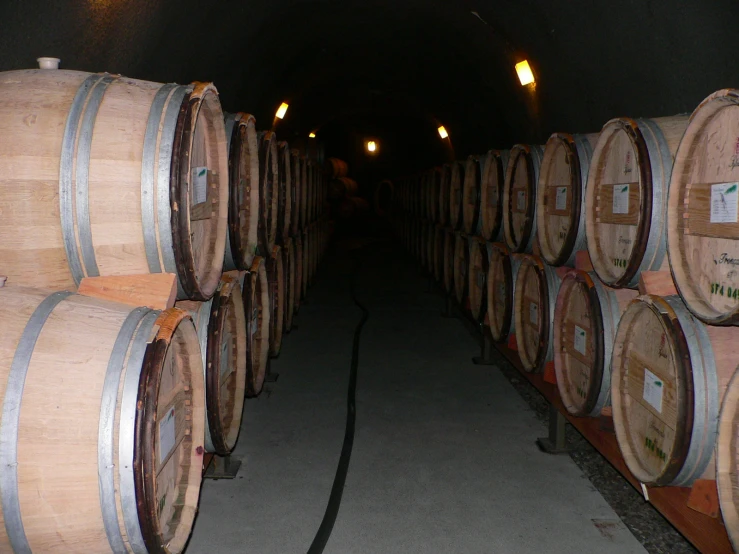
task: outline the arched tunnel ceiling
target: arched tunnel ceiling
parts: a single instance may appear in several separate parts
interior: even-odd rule
[[[377,165],[378,171],[404,170],[519,142],[543,142],[552,131],[594,131],[614,115],[657,116],[689,111],[712,90],[739,84],[739,62],[734,49],[739,2],[728,0],[686,0],[679,2],[637,0],[548,2],[543,0],[494,1],[490,0],[323,0],[216,1],[186,0],[76,0],[5,2],[0,7],[3,31],[0,35],[0,70],[33,67],[36,56],[59,56],[65,68],[114,72],[156,81],[212,80],[218,86],[225,109],[254,112],[261,127],[271,126],[275,109],[284,98],[291,102],[288,117],[277,125],[277,134],[289,140],[302,140],[311,129],[325,130],[328,152],[358,158],[347,142],[372,135],[384,142],[385,163]],[[529,58],[537,78],[536,90],[519,86],[512,65],[521,58]],[[455,151],[443,148],[435,132],[437,121],[449,129]]]

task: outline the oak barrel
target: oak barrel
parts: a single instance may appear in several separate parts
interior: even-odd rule
[[[358,191],[358,185],[356,181],[347,177],[342,177],[331,180],[328,189],[328,198],[335,200],[341,199],[347,196],[355,196]]]
[[[278,142],[279,176],[278,226],[277,238],[281,243],[290,235],[292,220],[292,192],[293,186],[292,163],[291,152],[288,143],[284,141]]]
[[[481,219],[480,215],[481,205],[481,179],[484,161],[484,157],[470,155],[466,163],[462,194],[462,228],[467,235],[479,235],[481,231]]]
[[[739,176],[739,91],[734,89],[720,90],[706,98],[693,113],[676,154],[669,188],[667,214],[667,246],[670,265],[677,289],[692,313],[707,323],[719,325],[739,325],[739,221],[737,209]]]
[[[295,289],[295,253],[294,242],[292,238],[288,237],[282,246],[283,264],[285,276],[284,319],[284,330],[287,334],[292,330],[295,299],[294,301]]]
[[[270,319],[271,323],[270,328],[270,338],[269,345],[271,357],[277,357],[280,353],[282,342],[284,321],[285,317],[285,302],[286,298],[285,289],[285,275],[282,251],[280,245],[275,245],[270,258],[266,260],[266,266],[270,292],[270,300],[271,312]]]
[[[553,319],[555,304],[561,281],[556,271],[538,256],[526,255],[522,259],[517,275],[513,306],[517,345],[522,365],[527,372],[538,372],[543,370],[545,364],[553,360],[554,349],[553,340]]]
[[[137,308],[63,292],[7,286],[0,289],[0,319],[4,322],[0,340],[0,465],[0,552],[92,552],[181,553],[188,539],[197,510],[203,463],[204,416],[203,370],[197,334],[188,313],[175,308],[160,313],[146,308]]]
[[[444,245],[444,257],[443,280],[444,288],[448,294],[454,293],[454,277],[455,255],[455,234],[450,228],[445,228]]]
[[[537,207],[536,194],[541,162],[543,157],[543,150],[541,146],[518,144],[511,149],[507,166],[504,184],[503,203],[503,235],[506,243],[513,252],[522,253],[528,253],[532,251],[537,231]]]
[[[433,272],[434,278],[437,283],[441,285],[444,280],[444,260],[445,228],[438,224],[434,226],[434,233]]]
[[[480,189],[480,203],[481,235],[485,240],[496,242],[503,240],[502,226],[503,220],[503,195],[505,178],[509,154],[509,150],[490,150],[484,158]]]
[[[302,190],[302,174],[303,160],[298,149],[291,150],[291,175],[292,187],[291,200],[292,204],[291,211],[291,225],[290,236],[295,237],[301,224],[301,217],[302,195],[304,194]]]
[[[251,267],[245,276],[242,293],[246,318],[247,340],[247,347],[246,396],[251,397],[259,395],[263,387],[269,355],[269,348],[271,317],[271,309],[269,291],[269,286],[264,258],[260,256],[255,256]]]
[[[737,450],[737,437],[739,430],[737,423],[739,404],[739,373],[735,373],[728,385],[721,405],[716,454],[716,479],[721,515],[732,545],[735,551],[739,550],[739,499],[737,495],[739,490],[739,454]]]
[[[537,201],[537,233],[541,255],[547,263],[557,266],[574,266],[576,251],[586,250],[584,199],[592,150],[598,138],[598,134],[574,135],[563,133],[554,133],[548,140],[545,146],[538,182]]]
[[[451,180],[451,164],[444,164],[441,168],[440,182],[439,187],[439,203],[438,222],[443,225],[448,225],[450,220],[450,200]]]
[[[517,274],[521,264],[521,255],[513,254],[504,243],[487,243],[488,274],[486,281],[486,300],[487,306],[485,319],[488,325],[493,340],[497,342],[506,340],[509,334],[514,331],[513,300],[515,295]]]
[[[252,115],[239,112],[234,114],[225,114],[229,176],[228,230],[224,260],[224,270],[245,270],[250,267],[258,246],[259,182],[259,162],[257,133],[255,127],[255,119]]]
[[[326,174],[332,179],[334,179],[342,177],[346,177],[348,174],[348,164],[343,160],[333,157],[329,157],[326,161],[324,166]]]
[[[453,276],[455,297],[462,306],[467,297],[468,291],[468,280],[467,273],[469,266],[469,244],[467,235],[460,232],[456,232],[454,246]]]
[[[620,448],[629,469],[637,479],[646,484],[688,486],[697,478],[715,478],[714,453],[720,402],[727,385],[737,366],[735,350],[739,329],[707,326],[692,316],[679,296],[661,297],[644,294],[632,302],[621,318],[613,348],[611,389],[614,427]]]
[[[441,168],[435,167],[428,170],[427,193],[427,215],[428,219],[434,222],[438,221],[439,207],[439,199],[442,173]]]
[[[241,287],[241,274],[235,271],[224,274],[215,295],[208,302],[183,301],[177,302],[176,306],[188,312],[192,317],[198,336],[204,371],[205,393],[205,450],[223,456],[228,455],[235,446],[240,430],[245,391],[247,348],[246,333],[246,324]]]
[[[453,161],[450,165],[450,179],[448,204],[449,208],[449,224],[455,230],[462,230],[463,225],[462,210],[462,204],[463,200],[462,196],[465,177],[465,163],[461,161]]]
[[[279,191],[279,160],[276,134],[271,131],[262,131],[258,133],[259,143],[259,169],[260,173],[259,188],[260,208],[258,222],[259,254],[263,256],[268,255],[274,246],[277,237],[278,223]]]
[[[11,282],[57,290],[75,288],[86,276],[143,274],[168,272],[178,275],[178,297],[205,300],[213,294],[220,280],[228,228],[228,162],[223,114],[215,86],[202,82],[186,86],[147,82],[114,75],[61,70],[24,70],[0,73],[0,121],[4,121],[0,139],[0,187],[3,191],[0,222],[0,270]]]
[[[595,274],[573,269],[563,278],[557,298],[554,313],[554,364],[557,384],[563,404],[570,414],[581,416],[598,416],[603,408],[610,405],[611,365],[611,356],[618,323],[629,302],[637,296],[638,292],[627,289],[613,289],[604,285]]]
[[[622,118],[612,119],[604,125],[593,152],[585,197],[587,246],[594,269],[604,283],[616,287],[636,288],[641,271],[667,269],[665,220],[668,186],[672,168],[673,157],[687,124],[687,115],[653,119],[638,119]]]
[[[299,313],[300,304],[303,297],[303,286],[302,282],[303,278],[303,273],[304,253],[302,233],[299,233],[294,239],[293,245],[295,250],[295,267],[294,271],[295,279],[295,289],[293,297],[294,301],[294,314]]]
[[[309,232],[310,226],[304,229],[302,235],[303,254],[302,263],[302,271],[303,273],[301,281],[302,290],[300,295],[303,299],[306,297],[310,282],[313,251],[313,246]]]
[[[468,293],[470,309],[470,313],[473,319],[478,322],[482,322],[486,312],[486,282],[488,270],[487,249],[487,243],[477,237],[469,237],[469,268],[467,272],[468,280]]]

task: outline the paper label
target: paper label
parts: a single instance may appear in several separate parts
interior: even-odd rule
[[[711,204],[710,223],[737,223],[737,210],[739,194],[739,183],[733,183],[727,183],[711,185]]]
[[[517,191],[517,210],[521,211],[525,211],[526,207],[526,191],[524,190],[521,190]]]
[[[176,433],[176,425],[175,410],[173,405],[164,417],[159,423],[159,453],[160,451],[159,464],[163,463],[175,445]]]
[[[196,167],[192,169],[192,184],[191,188],[192,204],[195,205],[205,202],[207,200],[208,172],[208,167]]]
[[[556,187],[556,198],[555,207],[557,211],[565,210],[567,205],[567,193],[568,187]]]
[[[229,374],[233,366],[231,362],[231,352],[232,338],[230,333],[224,333],[224,339],[222,345],[220,361],[220,376],[221,380],[227,375]]]
[[[646,368],[644,370],[644,381],[643,396],[644,400],[652,406],[657,412],[662,413],[662,402],[664,385],[662,380]]]
[[[586,354],[586,343],[587,335],[585,330],[575,324],[574,331],[574,346],[575,350],[584,355]]]
[[[529,308],[529,314],[530,322],[535,325],[538,325],[539,318],[538,315],[538,304],[533,302],[531,302]]]
[[[629,214],[629,198],[630,184],[616,184],[613,188],[612,214]]]

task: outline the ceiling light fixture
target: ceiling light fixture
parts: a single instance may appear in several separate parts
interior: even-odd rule
[[[367,144],[367,150],[372,153],[373,153],[376,151],[377,147],[376,142],[374,141],[368,141]]]
[[[308,136],[310,138],[316,138],[316,136],[315,132],[310,132]]]
[[[523,60],[515,65],[515,69],[516,71],[522,86],[526,86],[535,82],[535,78],[527,60]]]
[[[283,119],[287,111],[289,106],[287,103],[283,102],[279,107],[276,113],[276,117],[279,119]]]
[[[442,139],[446,139],[448,137],[448,133],[444,126],[443,125],[438,127],[438,132],[440,136]]]

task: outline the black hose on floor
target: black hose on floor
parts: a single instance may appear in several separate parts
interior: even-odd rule
[[[353,301],[363,312],[362,317],[355,329],[353,340],[353,346],[347,400],[347,413],[344,439],[340,458],[326,510],[320,526],[309,549],[307,554],[321,554],[330,538],[340,507],[354,442],[356,411],[355,401],[356,397],[357,372],[359,357],[359,343],[362,329],[369,317],[369,311],[358,301],[355,291],[356,280],[361,266],[361,262],[357,256],[355,266],[350,278],[350,290]]]

